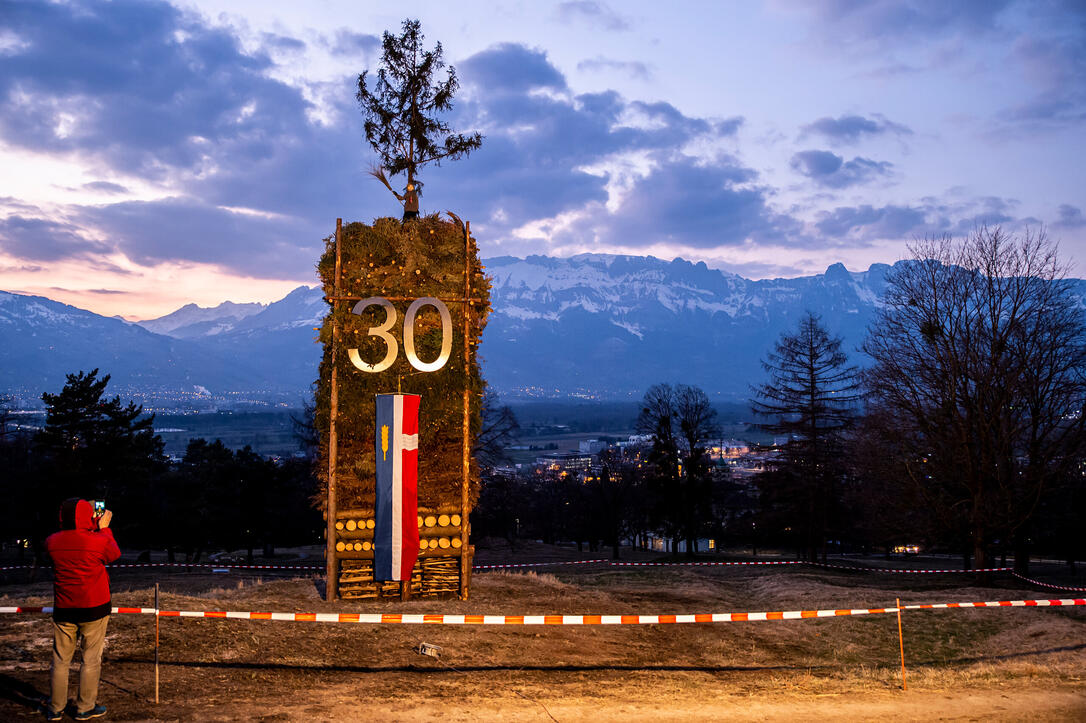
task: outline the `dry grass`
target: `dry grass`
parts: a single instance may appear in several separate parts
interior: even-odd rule
[[[914,704],[916,719],[977,715],[976,711],[1027,713],[1043,706],[1048,717],[1072,719],[1086,712],[1081,686],[1086,677],[1086,608],[1018,608],[908,612],[904,618],[910,697],[901,698],[896,616],[890,615],[813,620],[665,626],[565,627],[388,626],[179,619],[161,619],[162,705],[151,704],[154,621],[148,616],[115,616],[111,622],[102,695],[114,719],[248,719],[256,709],[288,719],[358,717],[358,706],[395,718],[548,720],[540,702],[559,720],[580,720],[591,707],[597,719],[711,719],[725,700],[738,717],[880,718],[883,702],[888,713],[905,720]],[[471,601],[323,602],[317,579],[228,579],[202,574],[162,576],[162,608],[200,610],[353,611],[535,614],[716,612],[888,606],[899,596],[904,603],[1046,597],[1029,591],[955,586],[953,579],[923,580],[789,568],[628,568],[573,566],[542,572],[505,571],[475,574]],[[45,690],[51,635],[45,616],[0,618],[0,681],[7,692],[0,704],[0,718],[11,719],[30,714],[25,697]],[[115,604],[149,606],[153,599],[148,573],[115,575]],[[5,587],[0,604],[51,604],[47,583]],[[417,656],[412,650],[421,640],[443,646],[442,659]],[[539,549],[522,552],[522,559],[538,559]]]

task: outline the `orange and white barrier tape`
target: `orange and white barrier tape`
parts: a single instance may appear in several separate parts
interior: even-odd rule
[[[1001,567],[970,569],[909,569],[839,565],[801,560],[784,560],[782,561],[700,561],[666,562],[633,562],[611,561],[607,563],[614,566],[692,567],[705,566],[771,566],[808,565],[831,569],[837,569],[870,572],[912,574],[942,574],[992,572],[1005,572],[1014,569],[1009,567]]]
[[[1015,572],[1013,576],[1019,579],[1032,584],[1044,587],[1068,591],[1081,592],[1086,592],[1086,587],[1080,587],[1064,586],[1047,583],[1032,579],[1019,574]]]
[[[616,564],[604,559],[592,559],[588,560],[559,561],[532,563],[500,564],[478,565],[473,565],[472,570],[504,569],[517,568],[524,568],[559,565],[577,565],[597,563],[605,563]]]
[[[325,565],[266,565],[223,563],[130,563],[110,564],[105,567],[110,570],[122,569],[171,567],[186,568],[239,569],[250,569],[288,571],[325,570]],[[0,567],[0,571],[21,570],[29,570],[35,566],[29,565]],[[51,565],[39,566],[39,569],[52,569]]]
[[[253,569],[287,571],[320,570],[325,570],[325,565],[275,565],[237,564],[229,562],[225,563],[135,563],[113,564],[106,566],[110,569],[135,568],[177,567],[198,568],[231,569]]]
[[[208,568],[216,570],[264,570],[289,572],[294,571],[325,571],[325,565],[267,565],[224,563],[181,563],[131,563],[111,564],[106,566],[109,570],[124,569],[172,567],[181,568]],[[597,563],[609,563],[607,559],[593,559],[589,560],[558,561],[531,563],[521,563],[478,565],[473,565],[472,570],[479,570],[535,567],[561,565],[577,565]],[[0,566],[0,572],[15,570],[30,570],[33,565]],[[49,565],[40,567],[40,569],[52,569]]]
[[[1075,606],[1086,605],[1086,599],[1051,599],[983,602],[961,602],[903,605],[899,607],[720,613],[633,615],[611,614],[559,615],[553,614],[529,615],[354,613],[308,613],[221,611],[180,611],[149,608],[121,607],[112,608],[115,614],[149,614],[163,617],[346,623],[369,624],[507,625],[637,625],[740,622],[807,619],[892,613],[902,610]],[[0,613],[52,613],[53,607],[0,607]]]
[[[613,566],[635,566],[639,567],[646,566],[668,567],[669,566],[777,566],[806,564],[802,561],[792,560],[787,560],[783,561],[733,561],[729,562],[719,561],[662,562],[633,562],[611,561],[608,563]]]
[[[810,565],[824,568],[867,572],[901,574],[958,574],[1010,572],[1022,581],[1048,588],[1077,592],[1086,592],[1086,587],[1061,586],[1032,579],[1013,572],[1013,567],[999,567],[968,569],[926,569],[871,567],[840,565],[799,560],[753,561],[695,561],[683,562],[615,561],[599,559],[545,562],[473,565],[472,571],[532,568],[549,566],[603,564],[615,567],[745,567]],[[109,565],[107,569],[156,568],[160,567],[207,568],[217,572],[229,572],[235,570],[259,570],[289,572],[324,571],[325,565],[277,565],[193,563],[126,563]],[[30,565],[0,567],[0,571],[31,569]]]
[[[17,606],[19,607],[0,607],[0,614],[27,613],[51,613],[55,610],[52,606],[37,607]],[[112,614],[154,614],[160,611],[153,608],[131,607],[112,607]]]
[[[913,574],[952,574],[998,572],[1004,572],[1014,570],[1010,567],[1000,567],[965,569],[961,568],[947,569],[911,569],[851,566],[814,562],[805,562],[809,565],[832,569],[840,569],[870,572]]]
[[[1050,599],[1044,600],[995,601],[991,602],[966,602],[930,604],[909,604],[900,606],[902,610],[952,609],[975,608],[1035,607],[1050,607],[1086,605],[1086,599]]]

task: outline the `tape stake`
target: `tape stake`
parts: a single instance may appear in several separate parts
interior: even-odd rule
[[[156,581],[154,585],[154,603],[156,612],[155,621],[155,629],[154,668],[154,676],[155,680],[154,687],[154,701],[156,705],[159,703],[159,693],[160,671],[159,663],[160,645],[160,618],[157,614],[159,607],[159,583]]]
[[[899,637],[899,644],[901,661],[902,681],[902,685],[903,691],[907,691],[906,672],[903,641],[902,620],[902,612],[899,598],[894,600],[897,613],[897,618]]]

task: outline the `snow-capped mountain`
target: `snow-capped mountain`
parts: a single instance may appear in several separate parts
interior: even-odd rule
[[[246,389],[252,374],[246,367],[212,349],[202,348],[190,342],[155,334],[137,325],[118,319],[105,317],[42,297],[0,292],[0,393],[17,393],[20,398],[33,399],[45,391],[57,391],[63,386],[66,374],[96,368],[113,376],[113,388],[153,390],[167,389],[182,390],[212,380],[220,388]]]
[[[762,375],[760,362],[782,331],[793,327],[807,308],[818,312],[832,332],[843,336],[849,351],[858,345],[883,288],[887,265],[877,265],[865,272],[852,273],[837,263],[821,275],[803,278],[754,281],[679,259],[669,262],[650,257],[587,254],[568,258],[533,256],[525,259],[502,257],[483,261],[492,282],[493,312],[480,349],[488,382],[502,393],[556,396],[591,393],[637,398],[649,384],[661,381],[693,382],[723,397],[744,398]],[[319,287],[299,287],[285,298],[241,320],[204,316],[204,332],[188,337],[197,344],[248,360],[262,373],[302,388],[314,379],[320,348],[309,343],[327,308]],[[170,335],[191,334],[197,326],[176,327]]]
[[[327,310],[320,287],[299,286],[279,301],[268,304],[253,303],[237,304],[227,301],[215,307],[206,308],[189,304],[165,316],[135,323],[151,331],[176,338],[195,339],[223,336],[238,333],[251,335],[255,331],[282,331],[300,327],[311,328],[320,325]]]
[[[722,396],[742,399],[762,376],[760,361],[782,332],[792,329],[808,308],[821,315],[827,328],[844,338],[849,351],[858,346],[885,285],[886,265],[874,265],[867,272],[851,273],[841,264],[832,265],[822,276],[755,281],[679,259],[669,262],[649,257],[586,254],[569,258],[495,258],[485,262],[492,281],[493,312],[481,346],[488,381],[500,389],[536,390],[540,393],[596,391],[622,396],[638,397],[649,384],[664,381],[693,383]]]
[[[321,288],[301,286],[259,312],[241,320],[228,331],[213,335],[209,334],[192,341],[207,349],[245,362],[254,374],[254,379],[266,379],[277,388],[296,390],[303,395],[317,378],[322,346],[314,343],[319,328],[328,310]]]
[[[840,263],[815,276],[755,281],[682,260],[665,261],[651,257],[584,255],[568,258],[495,258],[483,261],[492,280],[492,313],[480,347],[484,376],[503,395],[573,396],[588,393],[636,400],[654,382],[694,383],[720,399],[744,400],[765,375],[760,363],[783,332],[793,330],[807,309],[820,315],[830,332],[843,338],[845,350],[861,363],[857,350],[884,290],[889,266],[877,264],[862,272],[850,272]],[[103,317],[38,297],[0,294],[0,391],[33,384],[44,392],[59,389],[65,373],[98,366],[119,381],[159,386],[200,384],[213,392],[267,389],[306,394],[316,376],[322,348],[313,341],[327,309],[320,287],[303,287],[243,318],[230,317],[234,306],[220,305],[221,317],[198,309],[202,320],[174,325],[165,336],[142,327],[169,319],[182,320],[187,306],[168,316],[137,325]],[[1086,297],[1086,282],[1075,281],[1078,295]]]
[[[190,303],[165,316],[154,319],[137,322],[142,327],[156,333],[184,339],[215,335],[232,330],[242,320],[266,309],[267,305],[259,303],[237,303],[226,301],[214,307],[203,307]]]

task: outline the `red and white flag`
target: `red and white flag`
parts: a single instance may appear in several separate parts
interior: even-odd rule
[[[409,581],[419,552],[419,537],[417,521],[418,412],[421,396],[381,394],[376,396],[376,433],[375,437],[376,479],[374,558],[375,580]]]

